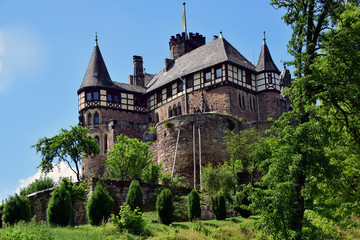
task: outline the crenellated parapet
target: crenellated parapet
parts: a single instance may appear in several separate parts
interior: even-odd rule
[[[175,36],[171,36],[171,38],[169,44],[170,49],[171,53],[171,58],[174,60],[191,51],[203,45],[205,45],[206,41],[204,36],[198,33],[193,34],[195,33],[190,32],[188,38],[185,33],[184,31],[182,34],[178,34]]]

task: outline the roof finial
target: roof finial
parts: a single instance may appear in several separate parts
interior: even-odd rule
[[[220,32],[220,38],[223,38],[222,31],[221,29]]]
[[[266,41],[265,30],[264,32],[263,45],[266,45]]]
[[[95,46],[98,46],[98,42],[97,31],[95,34]]]

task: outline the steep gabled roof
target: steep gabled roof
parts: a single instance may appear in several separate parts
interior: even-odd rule
[[[264,37],[263,44],[261,50],[258,62],[256,69],[259,72],[267,71],[272,72],[280,72],[277,67],[273,61],[269,50],[267,46],[265,36]]]
[[[227,41],[223,38],[219,38],[209,43],[199,47],[189,52],[175,60],[171,68],[167,70],[164,69],[154,76],[151,81],[147,83],[146,87],[148,92],[152,91],[173,81],[181,77],[224,62],[231,62],[253,71],[256,71],[255,66],[249,61],[241,54]]]
[[[113,82],[112,82],[104,61],[99,48],[97,44],[96,43],[89,63],[89,64],[85,75],[82,83],[80,87],[79,92],[82,88],[89,87],[112,87],[114,86]]]

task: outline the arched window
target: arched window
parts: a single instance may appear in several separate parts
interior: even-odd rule
[[[90,112],[88,115],[88,124],[92,124],[92,115]]]
[[[145,141],[146,143],[150,142],[150,134],[148,133],[146,133],[145,137]]]
[[[181,104],[179,101],[177,108],[177,114],[178,116],[182,115],[181,108]]]
[[[170,105],[168,111],[168,116],[169,118],[172,117],[172,109]]]
[[[108,152],[107,151],[108,146],[107,145],[107,136],[105,133],[104,138],[104,153]]]
[[[97,111],[94,115],[94,124],[99,124],[99,114]]]
[[[172,109],[173,113],[172,115],[175,116],[177,116],[177,108],[175,104],[173,106],[173,111]]]

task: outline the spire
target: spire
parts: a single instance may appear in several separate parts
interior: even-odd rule
[[[270,52],[266,43],[265,31],[264,30],[264,35],[263,42],[256,70],[260,72],[265,71],[279,72],[279,71],[272,58]]]
[[[186,3],[184,0],[183,4],[184,8],[183,9],[182,24],[183,28],[185,31],[185,35],[186,39],[188,38],[187,31],[186,16],[186,12],[185,7]]]
[[[108,72],[104,61],[97,43],[97,35],[96,33],[95,40],[95,44],[93,52],[86,72],[82,83],[80,87],[79,92],[82,88],[89,87],[109,87],[113,86],[113,83]]]
[[[220,30],[220,38],[223,38],[222,30]]]
[[[98,42],[97,31],[95,34],[95,46],[98,46]]]

